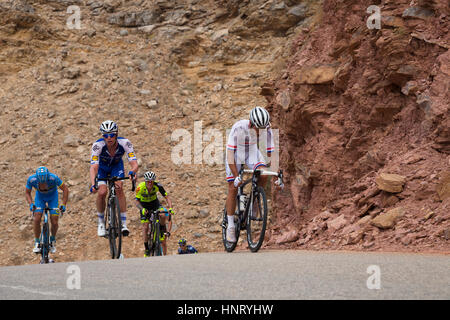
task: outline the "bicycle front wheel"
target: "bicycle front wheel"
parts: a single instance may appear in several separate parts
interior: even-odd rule
[[[160,237],[160,224],[158,223],[156,223],[155,228],[155,244],[154,246],[155,254],[153,255],[157,256],[161,256],[162,254],[162,249]]]
[[[227,241],[227,234],[226,236],[228,225],[228,220],[226,212],[226,206],[223,211],[222,230],[222,238],[225,250],[228,252],[233,252],[237,245],[239,239],[240,229],[240,224],[239,220],[236,215],[234,215],[235,223],[236,229],[235,227],[236,237],[236,242],[231,242]]]
[[[160,243],[159,238],[160,234],[159,230],[160,226],[159,223],[156,222],[152,223],[152,230],[150,234],[149,241],[150,256],[157,256],[161,255],[160,252]]]
[[[110,248],[110,254],[112,259],[115,259],[117,255],[117,245],[116,241],[117,237],[117,232],[118,224],[116,212],[116,208],[114,204],[109,203],[108,208],[108,217],[109,221],[108,226],[108,236]]]
[[[249,207],[247,219],[247,239],[249,247],[252,252],[257,252],[260,248],[264,240],[265,233],[267,222],[267,216],[268,212],[267,205],[267,201],[264,189],[259,185],[254,192],[252,198],[249,203]]]
[[[49,251],[50,247],[49,242],[49,227],[48,222],[43,224],[41,242],[41,263],[49,263]]]

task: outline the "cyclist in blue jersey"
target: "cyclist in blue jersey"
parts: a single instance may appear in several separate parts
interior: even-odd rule
[[[98,236],[106,236],[104,213],[106,205],[107,187],[105,181],[98,181],[98,190],[94,188],[95,184],[95,178],[103,179],[109,177],[125,177],[124,170],[124,164],[122,158],[126,154],[131,168],[129,174],[135,181],[138,168],[138,164],[137,159],[134,153],[133,146],[129,140],[122,137],[118,137],[118,127],[116,123],[110,120],[102,122],[100,129],[103,138],[98,139],[92,146],[90,174],[91,186],[90,193],[97,193],[97,198],[96,203],[98,219]],[[126,199],[124,194],[122,181],[116,181],[116,194],[118,198],[121,213],[122,227],[122,233],[125,237],[129,235],[129,231],[126,225]]]
[[[63,192],[63,204],[59,208],[61,213],[65,212],[69,194],[68,188],[58,176],[52,173],[50,173],[46,167],[42,166],[37,169],[36,173],[32,175],[27,179],[25,196],[28,203],[33,214],[34,221],[33,224],[34,238],[35,245],[33,249],[33,253],[40,253],[40,227],[43,211],[46,206],[53,209],[58,207],[58,186]],[[51,227],[50,244],[52,253],[56,253],[55,239],[58,228],[59,213],[55,210],[50,210],[50,217]],[[33,186],[36,190],[34,202],[31,194]]]
[[[187,241],[185,239],[181,239],[177,242],[179,243],[178,254],[189,254],[198,253],[198,252],[193,246],[189,245],[187,245]]]

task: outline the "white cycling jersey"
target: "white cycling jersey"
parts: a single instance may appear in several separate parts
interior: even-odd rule
[[[236,150],[240,147],[246,147],[258,144],[258,137],[255,129],[250,129],[250,120],[239,120],[233,125],[230,133],[228,139],[227,145],[227,149],[232,150]],[[274,148],[273,135],[272,130],[270,126],[266,129],[259,129],[259,139],[263,139],[265,135],[267,137],[266,144],[266,150],[268,153],[273,152]]]
[[[254,170],[260,166],[266,165],[264,157],[258,147],[258,142],[265,145],[266,152],[270,153],[274,151],[274,147],[273,134],[270,126],[266,129],[259,129],[259,137],[256,133],[256,130],[250,128],[250,120],[240,120],[233,125],[228,138],[227,149],[235,151],[234,156],[234,160],[238,170],[240,170],[241,165],[245,163],[250,168]],[[228,153],[227,153],[225,165],[226,165],[226,181],[233,181],[234,177],[228,164]]]

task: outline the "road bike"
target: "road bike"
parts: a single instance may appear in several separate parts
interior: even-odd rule
[[[252,252],[257,252],[260,248],[264,240],[267,223],[268,208],[266,195],[263,187],[257,184],[261,175],[275,176],[278,177],[277,185],[283,186],[283,174],[281,169],[278,173],[259,169],[255,170],[244,170],[242,167],[239,172],[239,176],[243,183],[239,186],[236,198],[236,208],[234,216],[236,235],[236,242],[231,242],[227,241],[226,234],[228,223],[226,209],[226,205],[223,212],[222,231],[222,236],[224,247],[227,252],[232,252],[235,248],[238,242],[241,229],[246,229],[247,233],[247,240],[249,248]],[[244,191],[245,186],[251,182],[251,190],[247,195]],[[243,182],[242,178],[245,173],[252,174],[252,177]]]
[[[57,211],[59,214],[60,210],[59,208],[49,208],[47,205],[43,210],[43,215],[44,219],[40,236],[40,243],[39,245],[41,258],[40,263],[41,264],[53,263],[54,261],[55,260],[49,258],[50,248],[50,232],[49,219],[50,211],[53,210]],[[41,208],[37,208],[33,211],[33,215],[34,217],[35,210],[38,209],[43,209]]]
[[[116,195],[116,187],[115,182],[130,179],[130,177],[109,177],[101,179],[96,178],[95,183],[95,188],[98,189],[98,181],[106,181],[108,189],[108,195],[106,212],[105,217],[106,237],[108,238],[110,247],[110,254],[112,259],[118,259],[121,257],[122,243],[122,222],[120,214],[121,210],[120,209],[119,201]],[[135,180],[131,178],[132,182],[132,191],[136,190],[135,189]]]
[[[162,242],[164,239],[165,234],[161,234],[160,213],[164,213],[167,211],[163,208],[159,208],[149,213],[149,217],[150,225],[148,233],[148,242],[149,252],[150,256],[162,256],[164,255],[161,241]]]

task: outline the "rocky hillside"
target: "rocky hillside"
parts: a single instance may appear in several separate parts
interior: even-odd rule
[[[265,104],[265,98],[259,94],[263,84],[273,78],[283,70],[290,42],[315,12],[317,4],[297,1],[274,2],[260,1],[175,1],[65,0],[5,1],[0,2],[0,75],[2,79],[0,102],[2,108],[0,145],[7,151],[0,155],[2,190],[0,215],[4,232],[0,237],[0,265],[36,263],[36,257],[31,253],[33,238],[28,210],[24,195],[26,178],[40,165],[44,165],[64,179],[70,188],[69,213],[62,218],[58,235],[58,252],[54,259],[61,261],[108,258],[106,240],[96,238],[95,197],[89,194],[89,165],[91,144],[99,137],[98,127],[103,120],[112,119],[118,122],[121,135],[131,140],[139,160],[141,176],[146,170],[153,170],[172,197],[177,214],[169,250],[172,254],[177,249],[176,240],[183,236],[201,252],[222,250],[220,219],[226,192],[221,151],[226,139],[226,132],[237,119],[246,118],[252,106]],[[125,240],[125,256],[143,256],[143,250],[138,213],[131,201],[133,195],[130,190],[128,197],[128,219],[131,236]],[[203,137],[203,143],[195,151],[193,142],[181,164],[173,160],[172,154],[181,141],[189,138],[194,142]],[[210,129],[219,134],[213,144],[218,146],[215,162],[207,161],[208,133]],[[67,9],[72,5],[78,6],[80,15],[80,29],[75,28],[74,12]],[[197,158],[202,146],[205,151],[204,157]],[[172,135],[181,130],[184,136]]]
[[[449,107],[450,59],[449,7],[447,1],[345,1],[331,0],[323,2],[321,21],[304,28],[292,44],[286,70],[275,79],[265,84],[266,97],[277,124],[281,129],[281,161],[285,167],[289,188],[286,194],[276,194],[276,217],[269,243],[286,247],[344,249],[449,251],[450,223],[450,117]],[[375,2],[381,10],[381,29],[369,29],[366,23],[369,17],[365,10]]]
[[[283,192],[273,192],[273,201],[265,248],[291,248],[389,250],[448,250],[449,224],[449,103],[448,8],[443,1],[375,1],[382,11],[381,30],[369,30],[366,24],[369,1],[233,0],[103,0],[0,0],[0,104],[2,108],[0,145],[7,151],[0,155],[2,190],[0,215],[4,232],[0,236],[0,265],[37,263],[32,251],[31,223],[24,195],[26,178],[40,165],[44,165],[64,179],[70,188],[69,212],[60,221],[56,261],[108,259],[107,241],[96,236],[95,197],[88,194],[90,146],[99,137],[98,126],[106,119],[117,120],[121,135],[131,140],[139,160],[141,176],[146,169],[154,171],[171,196],[177,213],[169,253],[175,253],[177,238],[184,237],[201,251],[223,251],[219,225],[226,192],[222,159],[226,132],[237,119],[246,118],[250,109],[257,104],[269,107],[273,117],[273,126],[280,129],[281,164],[286,173],[287,186]],[[128,190],[128,225],[132,233],[124,242],[125,257],[140,257],[143,252],[138,214],[132,202],[133,194]],[[190,141],[183,163],[175,161],[180,141]],[[74,8],[80,11],[79,28],[74,27]]]

